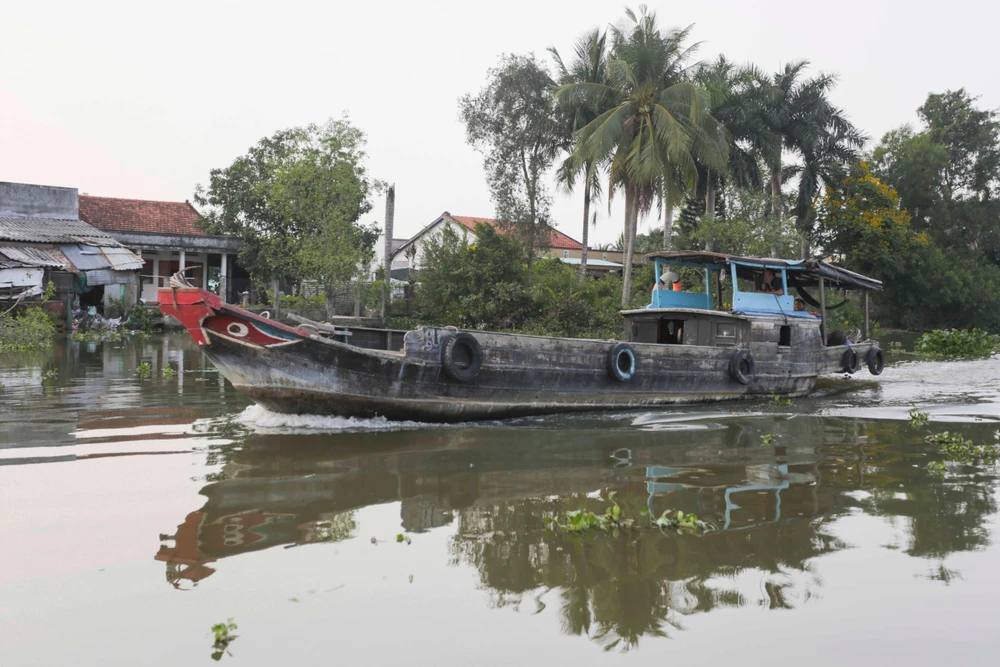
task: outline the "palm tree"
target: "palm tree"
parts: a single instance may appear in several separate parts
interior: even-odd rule
[[[714,218],[716,196],[719,186],[725,184],[744,189],[760,189],[763,185],[763,177],[760,167],[760,158],[771,159],[779,138],[769,127],[763,84],[767,77],[753,66],[738,66],[722,55],[717,60],[699,70],[694,79],[708,92],[710,99],[709,113],[725,128],[731,139],[729,155],[725,170],[721,172],[707,171],[706,178],[705,215]]]
[[[656,24],[655,15],[641,5],[639,14],[626,9],[627,21],[612,29],[613,49],[607,68],[607,81],[602,83],[575,83],[562,86],[557,90],[557,100],[568,102],[578,99],[594,107],[607,109],[578,131],[573,152],[573,164],[580,166],[590,161],[608,162],[609,195],[619,188],[624,191],[626,212],[624,225],[625,249],[622,307],[630,301],[633,247],[639,213],[648,211],[663,183],[663,176],[675,170],[689,178],[696,178],[696,159],[717,169],[725,165],[728,146],[725,131],[708,115],[706,94],[701,88],[683,77],[692,49],[684,47],[690,28],[662,33]]]
[[[808,210],[799,203],[796,208],[796,227],[802,237],[802,254],[804,258],[808,251],[807,240],[812,200],[811,194],[818,188],[819,174],[833,165],[828,161],[838,155],[851,155],[865,143],[865,137],[849,121],[843,111],[830,103],[828,93],[836,83],[835,75],[822,74],[807,80],[800,79],[809,62],[804,60],[784,65],[784,69],[774,74],[764,91],[768,113],[768,123],[775,138],[766,158],[771,178],[772,216],[779,217],[784,215],[782,200],[782,151],[789,151],[803,158],[804,162],[813,161],[808,174],[800,173],[800,197],[809,198]]]
[[[566,85],[581,83],[604,83],[608,58],[606,33],[596,29],[579,39],[575,47],[575,58],[568,69],[555,47],[548,48],[557,65],[559,84]],[[598,164],[595,159],[587,159],[582,165],[584,188],[584,197],[582,239],[582,252],[580,269],[581,277],[585,277],[587,271],[590,206],[592,199],[600,194]],[[586,126],[604,112],[604,108],[590,105],[581,97],[574,97],[561,107],[567,118],[568,140],[567,147],[571,146],[572,135]],[[575,164],[571,153],[561,165],[558,176],[559,181],[571,191],[581,167]]]

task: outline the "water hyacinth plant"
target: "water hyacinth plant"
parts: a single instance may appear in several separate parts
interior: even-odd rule
[[[974,463],[979,462],[990,465],[996,464],[1000,459],[1000,446],[994,445],[975,445],[972,440],[966,440],[960,433],[945,432],[925,437],[927,443],[937,445],[940,451],[948,460],[963,463]]]
[[[932,357],[951,358],[987,358],[1000,350],[1000,335],[990,334],[982,330],[975,328],[970,330],[937,330],[923,334],[916,342],[915,351],[919,354]]]

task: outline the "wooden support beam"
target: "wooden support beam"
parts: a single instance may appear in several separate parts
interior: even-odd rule
[[[826,346],[828,333],[827,332],[826,303],[825,296],[825,279],[822,277],[819,278],[819,289],[821,312],[821,326],[822,342],[824,346]]]

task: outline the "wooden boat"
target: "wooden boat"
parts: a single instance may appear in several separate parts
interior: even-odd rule
[[[812,390],[819,375],[839,372],[854,373],[864,363],[875,376],[883,371],[883,352],[867,334],[867,293],[882,290],[881,282],[815,259],[798,261],[738,257],[701,251],[651,254],[657,274],[674,267],[697,276],[698,285],[682,292],[655,287],[648,307],[624,311],[625,329],[623,340],[590,340],[459,330],[452,327],[423,327],[408,331],[338,326],[326,331],[314,325],[294,328],[225,303],[217,295],[190,286],[178,275],[157,296],[162,313],[176,317],[233,386],[263,407],[282,413],[369,416],[436,422],[449,422],[607,409],[620,409],[727,400],[764,395],[803,396]],[[860,341],[851,343],[842,332],[826,332],[826,293],[828,288],[864,291],[865,331]],[[781,293],[760,293],[752,288],[766,270],[772,271]],[[796,310],[790,288],[820,307],[819,314]],[[731,282],[731,304],[724,304],[724,282]],[[807,290],[818,289],[818,302]]]

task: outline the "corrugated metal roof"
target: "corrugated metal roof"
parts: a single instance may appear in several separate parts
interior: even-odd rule
[[[119,271],[127,271],[141,269],[145,263],[143,259],[124,247],[117,247],[107,246],[99,249],[110,263],[113,269]]]
[[[86,271],[111,268],[111,263],[101,252],[99,248],[87,245],[61,245],[60,249],[74,266],[79,270]]]
[[[65,268],[70,264],[64,255],[58,250],[54,248],[39,248],[27,246],[7,247],[9,246],[0,247],[0,255],[23,265],[56,268]]]
[[[108,270],[91,270],[86,272],[87,285],[91,286],[116,284],[118,282],[114,271]]]
[[[96,245],[119,245],[111,236],[80,220],[0,216],[0,240],[40,243],[76,243],[86,239]]]

